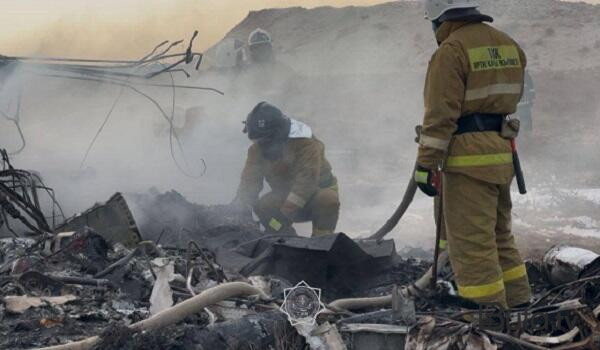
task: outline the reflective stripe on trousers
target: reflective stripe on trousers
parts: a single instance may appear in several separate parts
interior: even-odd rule
[[[495,282],[487,284],[474,286],[458,286],[459,294],[463,297],[471,299],[478,299],[493,296],[503,291],[504,289],[504,282],[502,279]]]
[[[504,284],[526,276],[526,266],[523,264],[503,272],[503,278],[495,282],[487,284],[474,286],[458,286],[459,294],[463,297],[473,299],[483,298],[493,296],[503,291],[505,288]]]
[[[511,214],[510,183],[499,185],[479,180],[463,174],[448,172],[443,175],[444,184],[443,205],[449,256],[460,295],[481,304],[490,303],[498,303],[505,307],[511,307],[528,302],[531,294],[525,267],[511,231]]]
[[[506,282],[510,282],[515,280],[526,276],[527,275],[526,266],[523,264],[513,268],[503,271],[503,280],[506,284]]]

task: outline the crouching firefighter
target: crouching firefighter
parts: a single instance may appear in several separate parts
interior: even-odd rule
[[[295,233],[292,223],[312,221],[312,235],[317,236],[334,233],[338,219],[340,204],[339,200],[337,180],[332,171],[331,165],[325,157],[323,143],[314,136],[310,127],[303,123],[285,116],[277,107],[262,101],[248,114],[244,131],[253,143],[249,148],[246,162],[235,202],[249,209],[253,209],[268,233]],[[272,191],[259,198],[265,179]]]
[[[514,113],[523,92],[526,57],[519,45],[506,34],[484,23],[494,21],[491,17],[481,14],[473,0],[424,0],[427,19],[431,21],[439,47],[430,61],[424,89],[425,111],[422,131],[420,137],[415,179],[422,191],[431,196],[440,195],[447,242],[446,248],[455,277],[459,294],[463,297],[481,304],[494,303],[505,308],[524,305],[530,301],[531,293],[525,266],[511,231],[511,203],[510,186],[515,173],[521,170],[515,163],[514,141],[519,123],[506,117]],[[523,177],[518,177],[520,186]]]

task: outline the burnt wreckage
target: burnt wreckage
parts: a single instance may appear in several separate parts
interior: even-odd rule
[[[413,300],[404,298],[399,288],[416,280],[430,267],[428,262],[399,255],[393,240],[384,240],[381,232],[368,239],[352,239],[343,233],[316,238],[282,235],[264,235],[255,221],[230,206],[207,206],[190,203],[178,192],[117,193],[105,202],[66,219],[51,188],[45,185],[39,173],[12,168],[7,151],[2,151],[0,182],[0,274],[0,349],[358,349],[580,349],[600,346],[600,257],[589,250],[564,246],[553,247],[541,261],[528,261],[528,272],[537,297],[531,306],[521,309],[482,308],[457,296],[450,266],[439,266],[437,291]],[[169,54],[175,44],[163,43],[139,61],[66,62],[62,59],[0,58],[2,64],[9,67],[24,67],[44,77],[103,82],[130,89],[152,100],[137,87],[152,84],[143,79],[177,71],[187,74],[180,64],[189,64],[202,54],[191,53],[191,41],[186,53]],[[178,143],[170,115],[153,102],[171,126],[171,142]],[[19,127],[18,109],[14,116],[1,113]],[[211,89],[178,85],[174,83],[165,87]],[[401,217],[405,209],[402,205],[392,219]],[[169,63],[158,63],[165,59],[175,59]]]
[[[34,219],[27,196],[33,197],[31,186],[25,186],[18,197],[13,194],[8,200],[30,223],[0,241],[0,319],[0,348],[13,349],[43,348],[56,349],[395,349],[497,348],[564,349],[592,348],[599,335],[600,293],[600,260],[596,254],[580,248],[557,246],[550,250],[541,262],[529,262],[528,267],[537,298],[530,308],[518,310],[479,309],[454,293],[451,270],[440,268],[439,292],[413,301],[402,299],[397,286],[409,284],[423,274],[429,263],[398,256],[393,240],[353,240],[342,233],[318,238],[263,235],[256,223],[227,206],[206,206],[190,203],[176,191],[161,193],[154,190],[136,194],[115,194],[106,202],[65,220],[52,231]],[[323,308],[314,317],[315,322],[293,324],[281,308],[293,287],[304,281],[310,288],[318,288]],[[15,210],[3,208],[3,217],[11,217]],[[291,307],[304,312],[301,303]],[[485,325],[484,319],[497,321]]]

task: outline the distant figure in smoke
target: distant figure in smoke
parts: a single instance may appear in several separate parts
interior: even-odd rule
[[[256,28],[242,38],[234,35],[229,36],[216,45],[212,59],[207,60],[207,69],[197,76],[196,85],[216,86],[225,91],[238,104],[253,103],[257,101],[267,100],[280,104],[292,105],[296,103],[303,106],[303,102],[293,97],[302,93],[301,87],[302,79],[292,68],[285,63],[277,59],[272,37],[270,33],[260,28]]]
[[[240,40],[232,38],[227,38],[217,45],[215,56],[215,66],[220,69],[239,69],[243,66],[245,58],[244,51],[244,42]]]
[[[313,227],[312,236],[318,236],[333,233],[337,224],[340,206],[337,180],[332,171],[331,165],[325,157],[323,143],[314,136],[310,127],[303,123],[285,116],[278,108],[266,102],[260,102],[248,115],[244,131],[253,142],[249,149],[236,199],[234,204],[247,210],[253,209],[268,233],[286,233],[295,234],[292,223],[312,221]],[[259,198],[265,179],[273,191]]]
[[[271,34],[261,28],[257,28],[249,34],[247,51],[248,55],[247,63],[244,67],[244,73],[236,79],[236,84],[243,88],[248,89],[250,94],[257,97],[258,100],[265,100],[276,101],[281,104],[290,96],[296,95],[301,92],[296,91],[299,78],[295,72],[291,68],[276,57]]]
[[[520,130],[526,133],[531,133],[533,128],[532,112],[534,101],[536,97],[536,93],[534,85],[533,80],[527,69],[524,76],[524,89],[522,98],[517,107],[517,114],[520,120]]]
[[[258,28],[250,33],[248,40],[248,47],[250,55],[251,62],[260,64],[267,63],[272,63],[274,60],[274,56],[272,44],[272,39],[270,34],[266,31],[262,29]]]

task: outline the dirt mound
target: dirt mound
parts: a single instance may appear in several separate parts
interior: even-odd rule
[[[397,1],[376,6],[336,8],[326,7],[307,9],[297,7],[284,9],[270,9],[250,12],[247,17],[227,34],[227,38],[235,38],[245,41],[251,31],[259,27],[271,32],[276,50],[281,60],[300,71],[313,74],[319,72],[340,73],[347,72],[349,68],[356,72],[393,72],[410,71],[424,67],[435,47],[430,27],[424,20],[420,3],[412,1]],[[600,7],[583,3],[571,3],[554,0],[483,0],[482,11],[493,16],[499,28],[508,32],[527,50],[531,69],[569,70],[600,66],[600,39],[597,28],[600,23]]]

